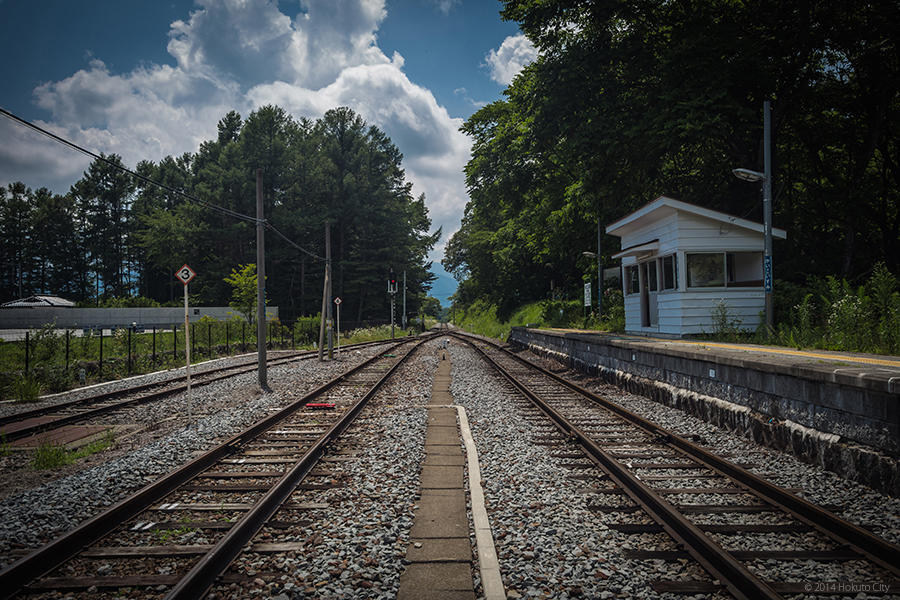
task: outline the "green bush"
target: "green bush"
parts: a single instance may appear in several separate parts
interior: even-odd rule
[[[60,355],[64,353],[65,345],[65,333],[57,329],[54,323],[50,323],[43,326],[32,334],[30,342],[30,349],[35,364],[50,363],[59,360]]]
[[[559,328],[576,327],[581,326],[580,322],[584,320],[584,309],[582,303],[576,300],[544,300],[540,302],[541,308],[541,322],[547,326]]]
[[[15,398],[24,403],[36,402],[39,398],[41,391],[41,383],[35,378],[29,375],[18,378],[13,385],[13,393]]]
[[[318,340],[319,327],[320,321],[320,313],[312,316],[302,317],[297,318],[293,326],[296,344],[299,346],[311,345]]]
[[[777,281],[776,290],[776,314],[780,317],[774,337],[760,336],[757,341],[781,344],[799,348],[818,348],[842,351],[900,354],[900,295],[897,278],[887,270],[884,264],[878,263],[874,267],[869,279],[862,285],[855,287],[848,282],[831,276],[823,278],[810,278],[804,286]]]
[[[742,335],[741,322],[739,318],[732,318],[727,303],[724,299],[720,298],[715,304],[712,311],[713,331],[713,335],[716,339],[728,341],[732,341],[736,340]]]
[[[70,389],[73,381],[71,373],[62,366],[50,366],[36,369],[35,368],[34,375],[40,383],[42,388],[50,393],[56,393],[65,391]]]
[[[102,299],[100,303],[100,308],[147,308],[160,307],[160,303],[152,299],[141,296],[133,296],[135,297],[109,298]]]
[[[624,332],[625,328],[625,318],[624,295],[621,287],[607,287],[604,291],[603,314],[600,329],[615,332]]]

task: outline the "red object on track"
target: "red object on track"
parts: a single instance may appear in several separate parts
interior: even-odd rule
[[[316,409],[334,409],[336,404],[331,403],[307,403],[305,408]]]

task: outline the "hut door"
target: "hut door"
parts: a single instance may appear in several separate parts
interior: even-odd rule
[[[641,301],[642,327],[653,327],[658,325],[658,311],[657,298],[658,292],[657,261],[654,259],[640,264],[641,292]]]

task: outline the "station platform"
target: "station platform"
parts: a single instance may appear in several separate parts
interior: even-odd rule
[[[635,343],[649,343],[661,348],[690,348],[699,349],[709,352],[719,352],[724,356],[734,355],[755,356],[768,362],[789,362],[796,365],[823,365],[823,361],[835,363],[837,367],[852,365],[860,365],[885,367],[884,371],[896,373],[895,377],[900,377],[900,356],[880,355],[822,350],[804,350],[775,346],[682,339],[648,337],[604,332],[593,330],[554,328],[548,328],[544,331],[571,333],[597,336],[607,340]]]

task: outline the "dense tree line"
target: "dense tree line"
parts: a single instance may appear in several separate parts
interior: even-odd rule
[[[185,262],[199,273],[189,289],[198,303],[226,306],[232,291],[225,279],[235,267],[256,262],[255,224],[209,208],[146,181],[151,180],[244,215],[256,216],[256,168],[263,169],[265,218],[286,237],[307,250],[306,254],[271,232],[266,237],[268,303],[279,306],[284,319],[320,311],[324,274],[324,223],[332,227],[333,293],[343,299],[344,320],[389,319],[385,280],[390,267],[407,274],[409,312],[414,315],[434,278],[425,257],[441,233],[431,233],[424,197],[414,198],[401,165],[402,155],[386,135],[347,108],[333,109],[317,120],[294,119],[280,108],[266,105],[244,119],[233,110],[219,121],[217,139],[203,142],[196,153],[139,163],[134,170],[147,180],[136,178],[108,164],[123,164],[116,154],[95,161],[65,196],[43,188],[33,191],[18,182],[0,190],[0,229],[2,249],[0,297],[7,299],[46,292],[82,301],[138,295],[162,302],[179,299],[181,285],[172,275]]]
[[[596,222],[608,224],[662,194],[757,221],[763,220],[759,186],[737,180],[730,171],[737,166],[762,171],[762,103],[768,98],[773,104],[774,176],[774,223],[788,231],[788,240],[775,246],[775,276],[800,283],[809,275],[836,275],[860,282],[880,260],[894,273],[900,272],[900,164],[897,147],[900,140],[900,56],[897,45],[900,13],[894,0],[867,2],[745,0],[688,0],[680,2],[647,2],[643,0],[504,0],[503,19],[516,21],[541,54],[507,88],[504,99],[484,107],[468,119],[462,129],[474,139],[473,155],[465,170],[470,197],[460,231],[449,242],[442,264],[462,281],[456,299],[466,305],[481,297],[507,308],[547,296],[550,281],[575,291],[595,266],[580,252],[596,248]],[[604,262],[618,248],[618,238],[604,238]]]

